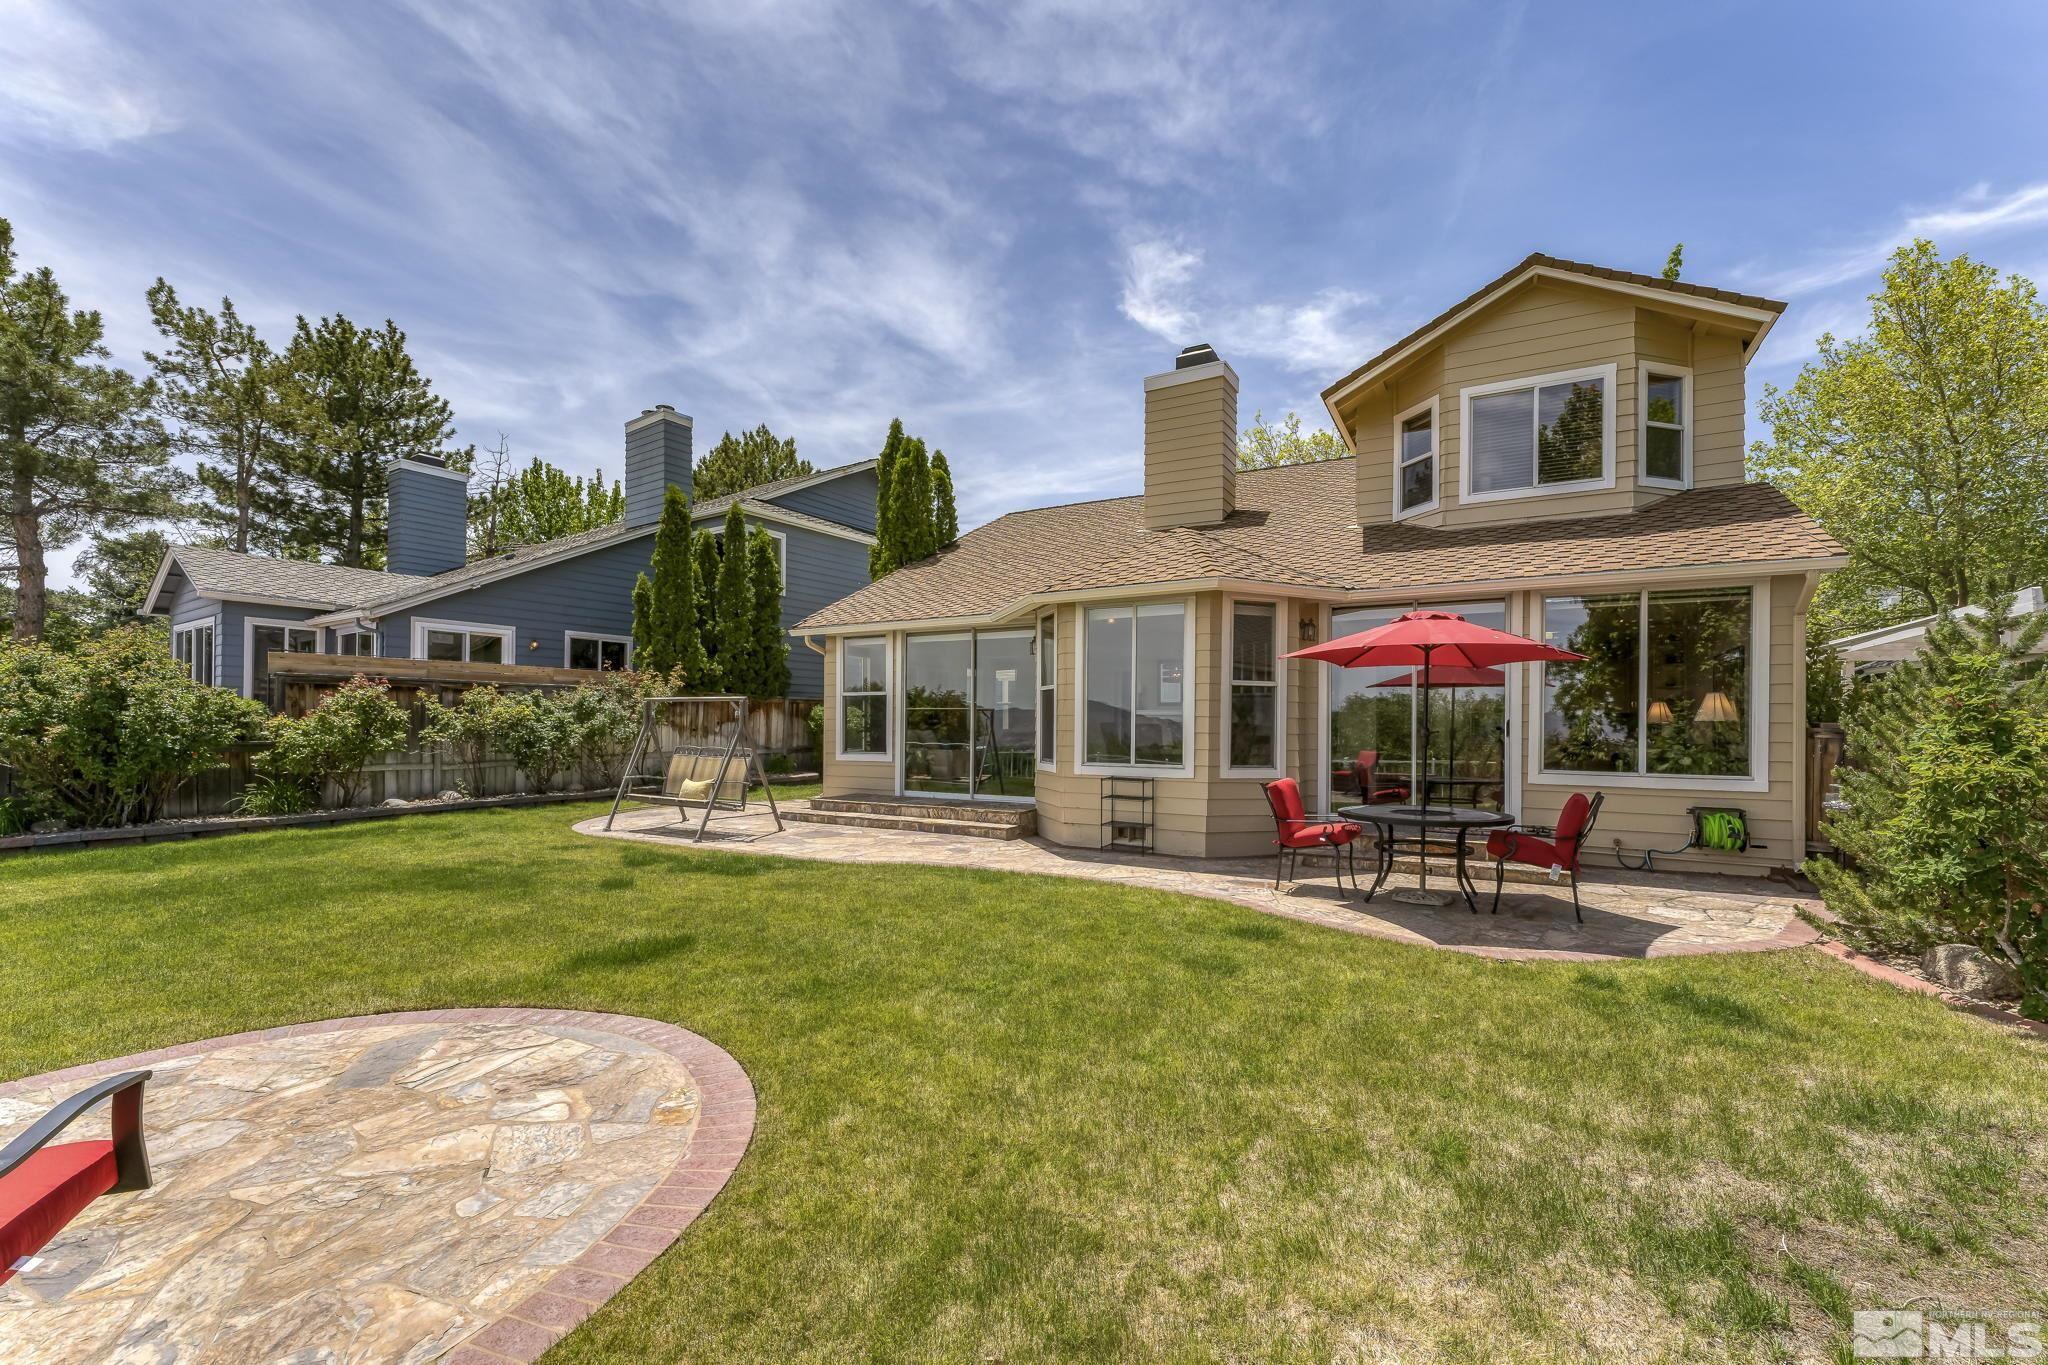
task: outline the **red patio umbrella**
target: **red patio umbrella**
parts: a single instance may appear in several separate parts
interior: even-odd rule
[[[1449,668],[1477,670],[1514,662],[1581,661],[1584,656],[1514,634],[1474,623],[1453,612],[1418,608],[1383,625],[1288,653],[1287,657],[1317,659],[1345,667],[1420,665],[1420,686],[1430,688],[1434,670]],[[1428,708],[1423,708],[1421,753],[1428,754]],[[1426,821],[1428,808],[1428,783],[1423,781],[1422,810]]]

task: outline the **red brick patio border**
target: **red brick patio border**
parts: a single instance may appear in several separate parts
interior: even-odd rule
[[[1837,940],[1823,940],[1812,945],[1819,951],[1848,965],[1861,973],[1910,993],[1929,995],[1958,1010],[1998,1024],[2024,1029],[2042,1037],[2048,1037],[2048,1023],[2027,1018],[2016,1011],[2003,1009],[1951,993],[1934,982],[1895,968],[1863,954]]]
[[[0,1098],[250,1043],[397,1024],[492,1023],[576,1028],[606,1033],[652,1046],[683,1063],[698,1087],[700,1109],[687,1152],[642,1202],[585,1252],[507,1314],[464,1340],[445,1360],[446,1365],[526,1365],[603,1304],[680,1236],[723,1188],[750,1143],[756,1116],[756,1097],[748,1074],[726,1051],[693,1032],[663,1022],[632,1016],[537,1008],[462,1008],[392,1013],[316,1021],[207,1039],[0,1083]]]

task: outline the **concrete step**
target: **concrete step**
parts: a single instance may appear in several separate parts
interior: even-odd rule
[[[1027,821],[993,821],[977,818],[953,818],[935,813],[942,808],[903,814],[870,811],[819,809],[814,800],[811,806],[783,811],[783,818],[788,821],[873,829],[886,829],[1001,840],[1013,840],[1026,837],[1035,832],[1035,812],[1026,811]]]
[[[1036,808],[1026,805],[1001,804],[937,798],[861,798],[820,796],[810,799],[809,808],[814,811],[836,814],[858,814],[946,820],[1013,826],[1033,830],[1036,824]]]

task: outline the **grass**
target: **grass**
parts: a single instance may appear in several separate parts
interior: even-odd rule
[[[2040,1311],[2048,1221],[2048,1051],[1802,952],[1590,965],[1503,963],[1359,938],[1214,902],[1088,882],[958,870],[812,863],[582,839],[567,826],[597,808],[560,805],[37,857],[0,863],[0,1075],[10,1077],[179,1041],[306,1019],[408,1008],[518,1004],[621,1011],[679,1022],[725,1046],[752,1073],[762,1104],[756,1141],[723,1195],[671,1251],[561,1345],[549,1360],[1691,1360],[1843,1357],[1849,1309],[1918,1300]]]

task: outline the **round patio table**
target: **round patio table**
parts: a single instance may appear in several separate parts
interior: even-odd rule
[[[1472,913],[1477,914],[1476,888],[1467,871],[1468,840],[1473,831],[1505,827],[1514,824],[1514,817],[1504,813],[1452,807],[1427,809],[1410,806],[1347,806],[1337,812],[1346,819],[1375,826],[1378,831],[1379,866],[1373,885],[1364,896],[1369,903],[1392,871],[1397,851],[1413,847],[1421,865],[1420,888],[1427,894],[1428,844],[1431,833],[1454,835],[1454,870],[1459,889]]]

